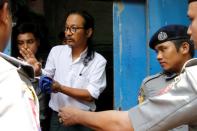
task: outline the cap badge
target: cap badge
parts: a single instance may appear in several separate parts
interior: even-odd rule
[[[158,40],[162,41],[168,38],[167,34],[165,33],[167,32],[160,32],[158,35]]]

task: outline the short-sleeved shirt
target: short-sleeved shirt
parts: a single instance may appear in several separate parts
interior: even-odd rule
[[[178,75],[174,73],[170,73],[162,72],[161,73],[157,73],[157,74],[146,77],[143,81],[141,85],[138,97],[138,103],[140,103],[147,99],[147,98],[152,97],[158,95],[159,95],[159,91],[164,88],[172,82],[173,82],[173,79]]]
[[[138,103],[141,103],[145,100],[150,97],[153,97],[159,95],[160,92],[171,83],[172,83],[174,79],[177,75],[176,73],[162,72],[160,73],[158,73],[154,75],[146,77],[143,81],[141,86],[138,98]],[[188,131],[188,125],[182,125],[180,126],[170,130],[168,131]],[[162,114],[162,109],[161,112]]]
[[[129,110],[129,117],[135,130],[138,131],[165,131],[173,128],[183,124],[191,124],[195,125],[197,121],[197,110],[196,112],[197,106],[197,76],[196,78],[197,70],[197,59],[191,59],[184,65],[181,74],[176,77],[173,82],[164,89],[160,90],[160,94],[156,96],[152,97],[149,98],[139,105]]]
[[[44,71],[42,71],[43,73],[44,74],[52,78],[57,81],[61,84],[69,87],[81,89],[86,89],[90,94],[93,98],[97,99],[104,89],[105,89],[106,85],[106,76],[105,72],[106,62],[105,58],[103,56],[96,52],[94,53],[94,57],[87,65],[86,67],[83,62],[83,61],[87,53],[87,49],[83,52],[81,53],[79,58],[74,61],[72,59],[72,52],[71,48],[67,45],[59,45],[54,47],[53,47],[49,54]],[[90,102],[80,101],[73,98],[65,94],[59,92],[57,93],[52,93],[49,105],[54,111],[58,111],[60,107],[67,106],[72,106],[85,110],[90,110],[94,111],[96,108],[95,102]]]

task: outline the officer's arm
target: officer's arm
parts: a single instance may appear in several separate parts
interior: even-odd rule
[[[112,111],[94,112],[84,111],[74,108],[65,107],[60,109],[59,114],[60,121],[62,121],[65,126],[73,125],[76,124],[80,124],[91,128],[98,131],[133,131],[133,129],[130,121],[128,116],[128,112],[126,111]]]

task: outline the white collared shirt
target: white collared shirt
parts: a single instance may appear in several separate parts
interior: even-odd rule
[[[104,57],[99,54],[95,52],[95,54],[94,59],[89,62],[87,66],[84,66],[83,62],[83,58],[84,58],[87,52],[87,50],[81,53],[80,57],[74,61],[72,61],[72,56],[71,49],[69,46],[65,45],[60,45],[53,47],[49,54],[43,74],[44,74],[52,78],[57,81],[61,84],[69,87],[83,89],[83,88],[88,90],[92,97],[96,98],[97,100],[99,96],[105,88],[106,86],[106,72],[105,74],[106,61]],[[90,102],[85,102],[79,101],[73,98],[61,93],[52,93],[51,95],[51,99],[49,103],[49,105],[54,111],[58,111],[60,107],[67,106],[72,106],[85,110],[91,110],[95,111],[96,107],[94,102],[88,103]]]

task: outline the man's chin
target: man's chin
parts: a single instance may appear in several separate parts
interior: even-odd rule
[[[163,67],[165,68],[162,69],[166,72],[171,72],[171,69]]]
[[[71,48],[74,46],[72,45],[74,44],[70,43],[65,44],[67,45]]]
[[[67,44],[68,46],[68,47],[72,48],[72,45]]]

